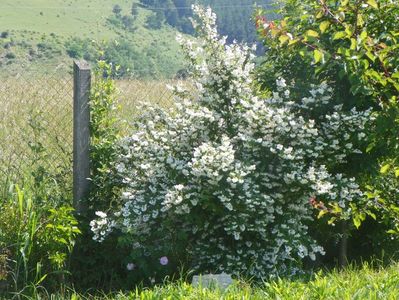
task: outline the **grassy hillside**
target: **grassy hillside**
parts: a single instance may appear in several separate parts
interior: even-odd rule
[[[125,66],[125,73],[128,69],[137,75],[158,75],[171,76],[183,66],[178,44],[175,42],[176,30],[166,24],[159,28],[150,28],[147,24],[147,17],[155,13],[138,6],[136,17],[131,15],[131,5],[139,0],[32,0],[28,1],[18,0],[1,0],[0,5],[0,69],[19,69],[24,64],[36,64],[43,65],[44,70],[48,65],[56,65],[62,62],[69,62],[71,58],[84,58],[95,61],[99,49],[106,50],[105,55],[109,61]],[[112,11],[115,5],[120,5],[121,13],[116,14]],[[125,19],[130,22],[128,28],[122,23]]]
[[[0,3],[0,9],[1,13],[0,18],[1,29],[6,30],[14,30],[21,31],[26,30],[48,34],[52,33],[62,36],[72,36],[96,38],[116,38],[116,33],[105,25],[105,19],[112,13],[112,9],[115,4],[119,4],[124,9],[129,10],[132,2],[127,0],[32,0],[28,1],[18,0],[2,0]]]

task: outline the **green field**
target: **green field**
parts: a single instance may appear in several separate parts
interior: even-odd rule
[[[114,32],[105,26],[105,20],[110,14],[114,5],[119,4],[124,10],[129,11],[132,1],[122,0],[90,0],[86,1],[78,0],[73,1],[55,0],[37,0],[23,1],[3,0],[0,4],[0,24],[2,30],[12,30],[21,31],[26,30],[48,34],[52,33],[62,36],[74,36],[96,38],[112,38],[116,36]]]
[[[0,31],[2,35],[0,39],[0,69],[19,69],[21,65],[41,65],[43,70],[49,65],[55,65],[61,62],[67,62],[71,57],[67,54],[68,42],[72,39],[88,43],[95,41],[104,45],[115,43],[127,43],[137,54],[137,58],[131,53],[124,53],[120,55],[131,56],[130,61],[136,70],[143,68],[154,68],[156,74],[173,74],[183,65],[179,46],[175,40],[176,30],[165,24],[160,29],[148,28],[146,24],[147,17],[155,13],[141,7],[138,8],[138,14],[135,18],[131,30],[127,30],[109,22],[115,16],[112,10],[115,4],[122,8],[120,15],[131,17],[131,7],[133,2],[138,0],[76,0],[72,1],[60,0],[33,0],[27,1],[1,0],[0,5]],[[134,52],[130,48],[127,52]]]

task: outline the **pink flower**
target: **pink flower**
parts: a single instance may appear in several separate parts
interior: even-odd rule
[[[168,264],[168,262],[169,262],[167,257],[165,256],[164,256],[160,258],[160,264],[164,266]]]

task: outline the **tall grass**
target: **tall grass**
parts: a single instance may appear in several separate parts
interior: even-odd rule
[[[73,78],[71,73],[66,71],[60,74],[58,69],[54,69],[53,73],[49,72],[45,73],[30,71],[19,74],[2,75],[0,87],[0,197],[5,195],[10,184],[17,182],[25,186],[25,179],[40,176],[48,171],[64,177],[69,184],[69,190],[71,190],[72,149],[73,103]],[[142,80],[117,80],[118,93],[117,97],[121,106],[121,119],[131,121],[135,115],[140,112],[139,102],[153,103],[164,107],[170,105],[173,100],[171,93],[165,86],[172,81]]]

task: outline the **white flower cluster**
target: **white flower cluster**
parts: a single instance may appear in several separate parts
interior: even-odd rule
[[[177,105],[169,111],[149,109],[137,123],[135,132],[123,141],[116,168],[125,187],[120,207],[113,220],[122,232],[131,236],[149,249],[167,245],[169,250],[175,242],[174,232],[186,237],[186,247],[184,255],[189,254],[193,268],[202,271],[217,271],[238,274],[242,273],[259,278],[270,275],[295,272],[298,261],[306,257],[314,260],[317,254],[324,254],[323,249],[309,237],[307,224],[312,218],[312,208],[308,202],[311,196],[323,196],[323,201],[336,201],[343,208],[362,193],[353,179],[329,172],[345,162],[346,157],[359,151],[353,143],[365,137],[365,124],[369,118],[369,112],[347,111],[338,106],[317,121],[311,118],[313,110],[329,102],[329,88],[324,84],[311,90],[308,98],[297,100],[291,99],[287,83],[281,78],[277,83],[278,89],[269,100],[257,96],[253,88],[254,55],[248,46],[238,44],[226,45],[226,39],[218,36],[215,25],[216,16],[210,11],[195,6],[194,10],[202,22],[197,26],[202,39],[196,42],[180,39],[191,63],[194,91],[175,88]],[[104,217],[91,225],[98,241],[102,239],[114,224]]]
[[[93,235],[93,240],[100,242],[104,241],[104,240],[108,234],[112,231],[115,226],[115,222],[114,220],[110,220],[107,216],[107,214],[101,211],[96,211],[95,214],[98,218],[90,222],[91,231],[93,232],[94,236]]]

